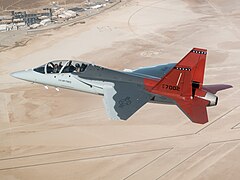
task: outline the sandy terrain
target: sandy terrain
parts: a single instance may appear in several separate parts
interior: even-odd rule
[[[11,0],[0,0],[0,9],[5,11],[14,10],[26,10],[34,8],[45,7],[43,6],[48,6],[54,1],[45,0]],[[55,1],[56,2],[60,5],[66,5],[74,3],[80,3],[84,1],[85,0],[57,0],[59,1]]]
[[[64,27],[59,30],[49,32],[35,38],[25,46],[13,49],[0,53],[0,179],[9,180],[24,179],[119,179],[238,179],[240,175],[240,90],[240,60],[240,15],[239,10],[240,2],[236,0],[227,1],[219,0],[209,0],[205,1],[183,0],[156,1],[152,0],[134,0],[129,2],[122,1],[122,5],[93,18],[83,25],[79,24],[72,27]],[[14,71],[38,66],[52,59],[64,59],[68,58],[88,61],[111,68],[120,69],[173,62],[177,62],[193,47],[201,47],[209,49],[205,80],[205,84],[220,83],[232,84],[234,88],[217,93],[220,99],[218,106],[208,109],[210,123],[203,125],[193,124],[174,106],[147,104],[131,118],[127,121],[112,121],[108,119],[105,113],[101,97],[62,89],[58,92],[53,88],[46,90],[43,86],[29,83],[12,78],[8,74]]]

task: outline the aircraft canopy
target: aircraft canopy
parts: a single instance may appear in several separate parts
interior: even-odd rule
[[[86,68],[87,68],[89,64],[87,63],[77,61],[67,60],[57,60],[50,62],[34,69],[33,70],[40,73],[44,74],[61,73],[65,73],[80,72],[84,72]]]

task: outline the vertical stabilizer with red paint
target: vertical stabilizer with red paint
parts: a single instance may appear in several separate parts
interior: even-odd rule
[[[165,96],[169,97],[175,101],[177,105],[193,122],[203,124],[208,122],[208,118],[207,113],[206,106],[216,104],[217,100],[216,96],[213,95],[202,89],[204,77],[205,64],[206,60],[207,50],[205,49],[194,48],[169,72],[151,89],[151,92]]]

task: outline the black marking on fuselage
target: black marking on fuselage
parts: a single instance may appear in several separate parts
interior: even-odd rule
[[[174,67],[174,69],[184,71],[191,71],[191,68],[185,67]]]
[[[132,102],[131,103],[131,98],[128,96],[120,100],[119,101],[119,108],[124,108],[122,107],[127,106],[131,104]]]
[[[198,54],[205,54],[206,56],[207,52],[203,51],[195,50],[191,50],[191,52]]]
[[[91,84],[86,82],[79,79],[76,79],[81,82],[82,82],[82,83],[87,85],[91,87],[92,88],[93,87],[101,89],[104,89],[102,87],[94,85]]]

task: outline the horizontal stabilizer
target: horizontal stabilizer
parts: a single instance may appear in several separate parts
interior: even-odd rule
[[[234,86],[223,84],[215,84],[213,85],[203,85],[203,89],[214,94],[215,94],[219,91],[231,88]]]
[[[197,97],[196,97],[192,100],[187,101],[183,100],[178,100],[176,101],[178,106],[184,113],[192,122],[200,124],[204,124],[208,122],[208,118],[206,106],[210,103],[209,102],[203,99],[201,99]]]

